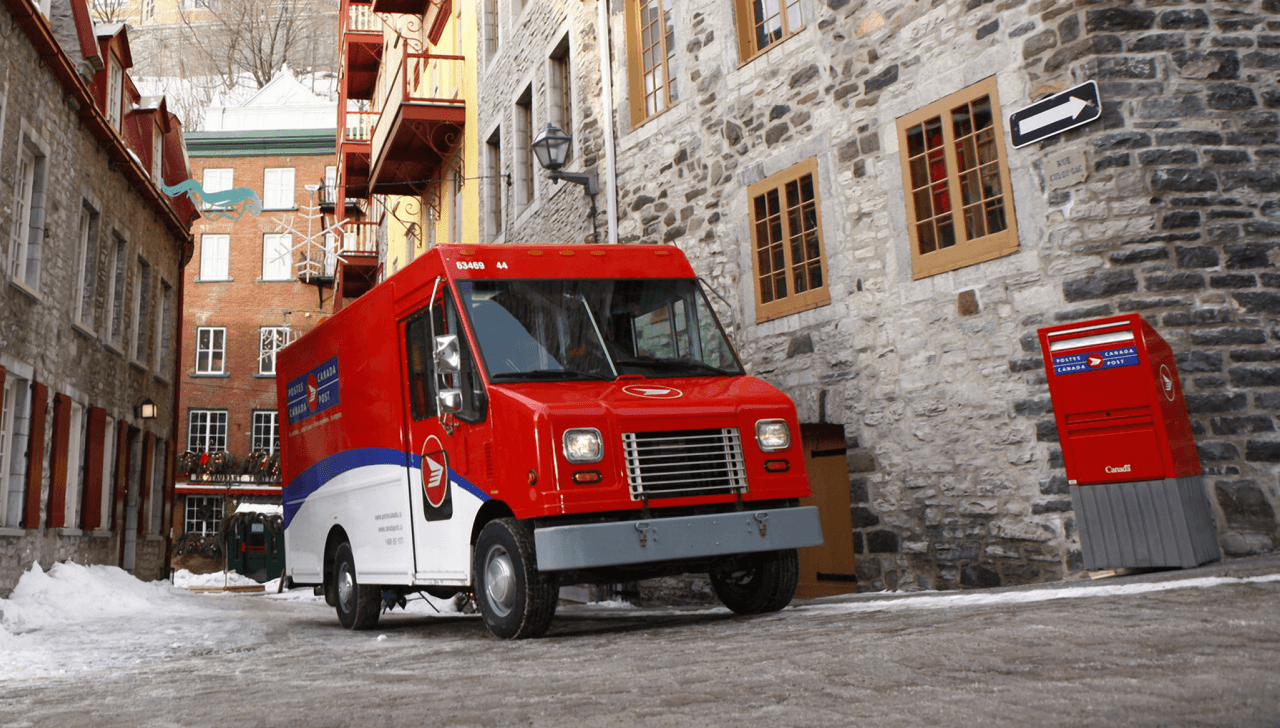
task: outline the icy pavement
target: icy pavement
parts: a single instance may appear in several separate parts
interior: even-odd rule
[[[741,619],[722,609],[643,609],[620,603],[562,606],[545,639],[513,643],[492,639],[475,615],[438,614],[424,601],[385,617],[373,632],[349,632],[338,627],[334,612],[305,588],[282,594],[197,594],[163,583],[143,584],[115,568],[58,565],[47,573],[33,569],[0,608],[0,728],[236,726],[503,725],[611,727],[874,725],[878,728],[940,726],[1280,726],[1280,560],[1280,554],[1186,571],[978,591],[866,594],[801,601],[777,614]],[[225,578],[184,576],[182,584]]]

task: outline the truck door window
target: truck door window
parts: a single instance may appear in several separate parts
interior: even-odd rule
[[[442,375],[437,382],[433,361],[434,344],[427,310],[423,309],[406,323],[406,349],[411,413],[415,420],[420,421],[437,415],[436,395],[440,387],[461,389],[463,396],[463,409],[455,415],[462,421],[473,423],[483,421],[487,407],[487,400],[477,364],[460,325],[457,310],[452,297],[446,293],[434,305],[434,335],[456,334],[459,338],[461,357],[461,368],[458,373]]]

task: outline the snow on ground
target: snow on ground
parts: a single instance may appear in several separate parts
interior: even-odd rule
[[[152,663],[174,656],[217,651],[264,641],[266,626],[242,611],[246,600],[275,599],[298,609],[330,609],[308,587],[277,593],[278,581],[265,583],[265,592],[198,594],[165,581],[145,583],[116,567],[59,563],[46,572],[37,565],[25,573],[8,599],[0,599],[0,682],[122,668]],[[1149,583],[1091,584],[1057,587],[901,595],[862,595],[809,602],[787,611],[798,619],[810,614],[835,615],[861,612],[915,609],[951,609],[997,605],[1016,605],[1060,599],[1111,598],[1191,588],[1217,588],[1234,585],[1280,582],[1280,574],[1244,578],[1204,577]],[[397,609],[394,614],[459,616],[460,599],[412,598],[404,611]],[[174,580],[185,586],[214,586],[243,584],[240,574],[196,575],[180,570]],[[572,609],[617,612],[634,608],[624,602],[612,601],[576,607]],[[644,613],[659,613],[658,609],[635,610]]]

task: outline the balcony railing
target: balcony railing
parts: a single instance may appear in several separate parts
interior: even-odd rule
[[[387,111],[388,104],[403,103],[465,105],[462,90],[465,57],[424,53],[404,53],[396,66],[386,68],[380,76],[375,106]]]
[[[374,14],[370,5],[364,4],[348,3],[347,7],[346,24],[344,30],[346,32],[382,34],[382,23]]]
[[[342,223],[342,234],[338,255],[376,255],[379,247],[380,222],[371,221],[359,221],[347,220]]]
[[[376,126],[379,114],[373,111],[346,111],[342,129],[343,137],[339,143],[370,143]]]

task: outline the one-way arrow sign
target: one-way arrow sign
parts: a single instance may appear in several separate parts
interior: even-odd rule
[[[1017,148],[1034,143],[1097,119],[1102,114],[1098,88],[1096,82],[1090,81],[1050,97],[1010,115],[1010,125],[1013,146]]]

